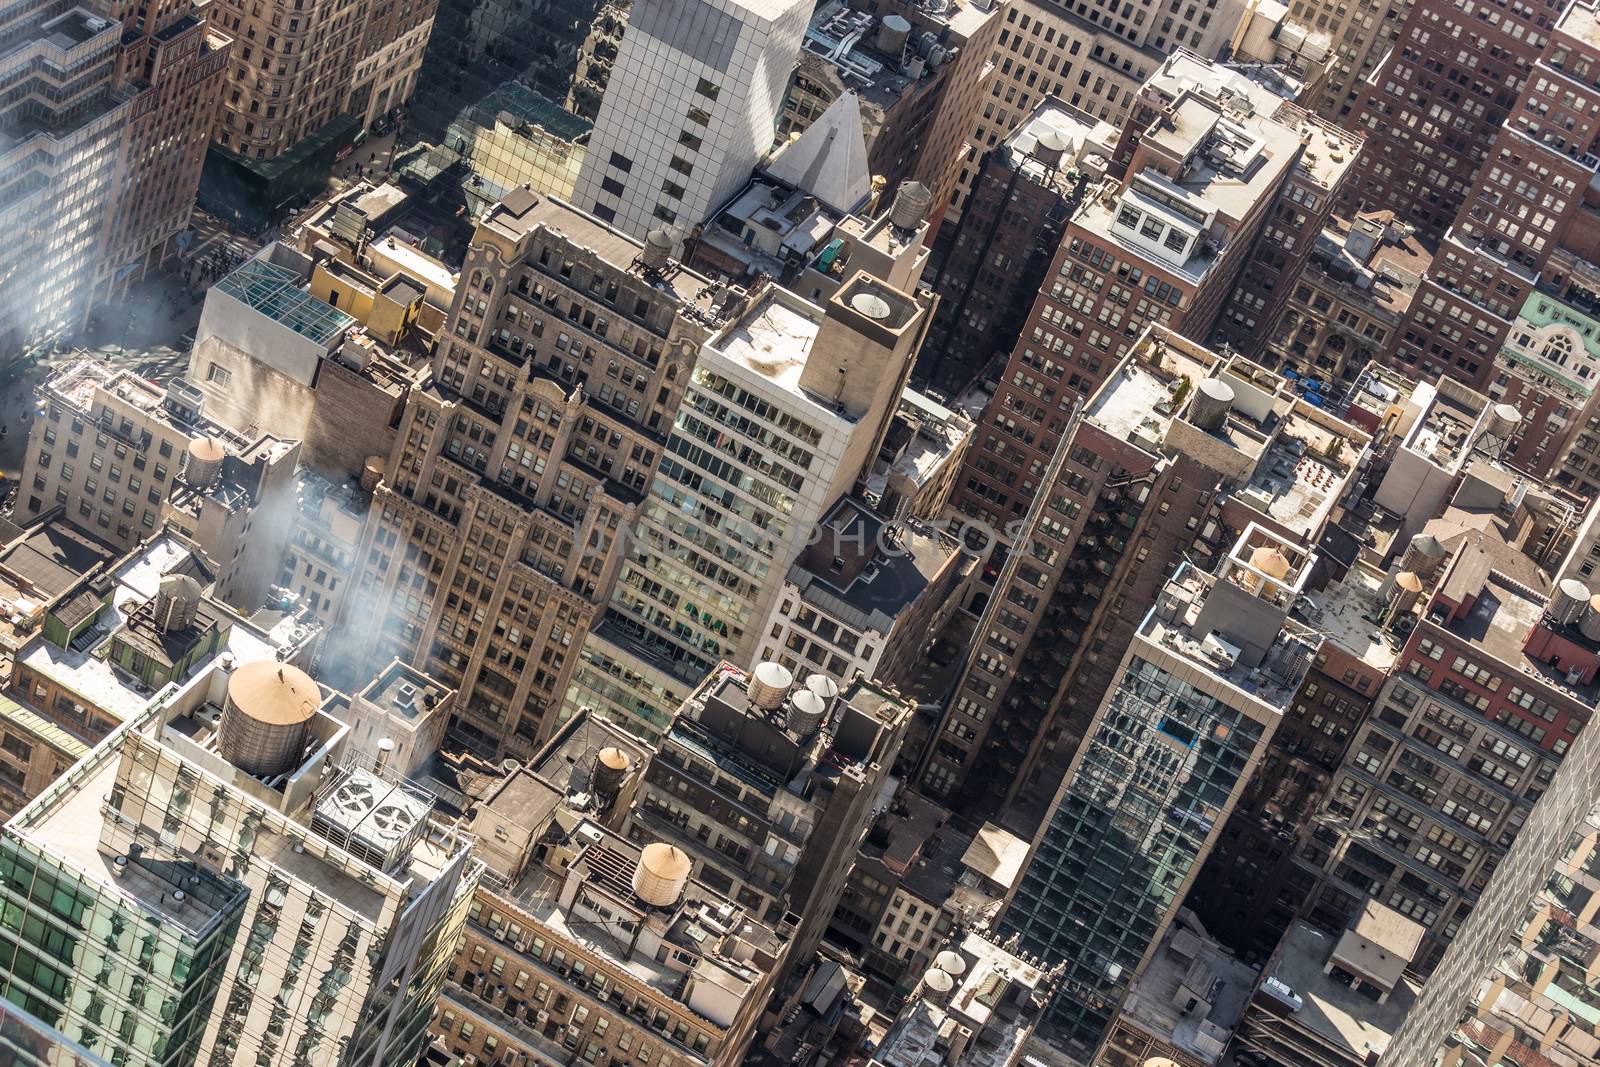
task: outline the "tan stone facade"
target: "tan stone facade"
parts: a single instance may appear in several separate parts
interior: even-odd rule
[[[620,559],[619,536],[639,511],[709,320],[696,301],[710,286],[706,279],[672,266],[670,276],[639,267],[640,246],[612,228],[554,199],[518,190],[484,217],[468,253],[456,301],[434,357],[431,378],[412,392],[361,545],[355,590],[342,607],[353,634],[352,662],[399,657],[460,688],[457,730],[483,748],[526,752],[549,726],[595,612],[606,602]]]
[[[379,7],[355,0],[323,0],[270,7],[242,0],[222,0],[215,18],[236,41],[214,139],[223,147],[249,160],[273,160],[341,115],[353,115],[365,126],[409,98],[432,24],[437,0],[403,0]]]

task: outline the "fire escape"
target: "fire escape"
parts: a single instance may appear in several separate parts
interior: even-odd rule
[[[1151,478],[1146,475],[1119,475],[1108,480],[1089,511],[1082,530],[1041,613],[1035,634],[1018,662],[1016,673],[998,707],[998,716],[972,769],[967,774],[961,803],[991,816],[997,813],[1040,731],[1049,730],[1052,742],[1069,726],[1081,735],[1085,722],[1059,722],[1055,716],[1063,679],[1090,630],[1097,606],[1106,597],[1108,584],[1142,509],[1137,482]],[[1091,693],[1087,712],[1073,704],[1070,719],[1087,718],[1100,698]]]

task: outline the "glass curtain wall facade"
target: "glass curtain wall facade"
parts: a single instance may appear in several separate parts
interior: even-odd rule
[[[0,223],[8,237],[0,251],[0,358],[70,326],[84,311],[97,276],[104,266],[102,236],[115,196],[119,160],[129,117],[130,96],[115,85],[122,26],[112,23],[95,28],[62,1],[7,4],[0,12],[0,51],[7,60],[6,93],[0,100]]]
[[[586,144],[627,20],[627,0],[440,0],[404,133],[408,139],[443,145],[458,155],[479,179],[469,192],[489,203],[525,182],[539,191],[567,197],[576,183]]]
[[[1004,918],[1005,930],[1019,934],[1023,951],[1046,960],[1064,960],[1067,968],[1049,1020],[1070,1049],[1095,1050],[1149,947],[1155,944],[1215,826],[1220,823],[1263,736],[1264,725],[1139,655],[1133,655],[1086,742]]]
[[[0,995],[117,1067],[183,1067],[196,1063],[215,997],[225,977],[230,949],[247,906],[248,890],[236,880],[212,874],[194,864],[144,858],[135,850],[118,852],[116,884],[51,854],[55,850],[9,833],[0,839]],[[79,764],[47,793],[80,788],[98,761],[116,760],[117,749],[106,746]],[[110,822],[103,828],[92,825],[74,826],[92,848],[97,834],[109,846]],[[190,899],[181,914],[149,899],[158,893],[160,901]]]
[[[107,1061],[65,1038],[61,1033],[14,1005],[0,999],[0,1062],[10,1067],[109,1067]]]

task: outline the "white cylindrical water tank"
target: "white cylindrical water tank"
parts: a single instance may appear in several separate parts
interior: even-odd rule
[[[372,492],[381,481],[385,472],[386,462],[384,456],[372,455],[365,459],[359,481],[360,487],[367,492]]]
[[[631,761],[627,753],[613,746],[608,746],[600,750],[595,759],[592,784],[596,795],[608,800],[616,796],[631,766]]]
[[[904,230],[913,230],[920,226],[927,217],[933,201],[933,196],[928,187],[918,181],[908,180],[899,186],[891,211],[891,224],[897,228]]]
[[[1491,408],[1487,422],[1486,431],[1501,441],[1507,441],[1514,435],[1522,419],[1520,411],[1509,403],[1498,403]]]
[[[154,623],[157,630],[162,633],[184,629],[194,622],[202,597],[202,590],[198,581],[189,575],[169,574],[161,579],[153,606]]]
[[[222,445],[214,439],[206,436],[193,438],[189,443],[186,463],[183,476],[190,484],[198,486],[210,486],[221,473],[225,453]]]
[[[813,673],[806,678],[805,687],[820,697],[830,707],[838,695],[839,687],[832,677],[818,673]]]
[[[674,242],[670,233],[665,228],[657,228],[649,231],[646,236],[641,254],[641,261],[646,268],[659,271],[665,268],[669,262]]]
[[[1070,147],[1070,143],[1064,134],[1058,129],[1051,127],[1038,137],[1032,156],[1050,167],[1057,167],[1061,164],[1065,153]]]
[[[632,886],[635,893],[645,904],[656,907],[672,907],[678,902],[687,883],[692,865],[690,859],[683,850],[673,845],[657,842],[644,846],[632,878]]]
[[[1600,593],[1590,598],[1586,609],[1580,617],[1578,625],[1581,633],[1591,640],[1600,642]]]
[[[1446,555],[1446,549],[1433,535],[1419,534],[1412,538],[1401,561],[1402,568],[1413,572],[1422,577],[1432,576]]]
[[[750,675],[746,691],[752,705],[765,710],[774,710],[781,707],[793,683],[793,674],[778,662],[766,661],[757,665]]]
[[[1395,577],[1392,593],[1392,616],[1396,617],[1408,612],[1419,597],[1423,589],[1423,584],[1419,576],[1410,571],[1400,571]]]

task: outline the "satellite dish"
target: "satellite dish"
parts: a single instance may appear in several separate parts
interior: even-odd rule
[[[889,304],[878,295],[868,292],[863,292],[852,297],[850,302],[852,307],[858,312],[868,318],[877,321],[887,320],[892,315],[892,310]]]

